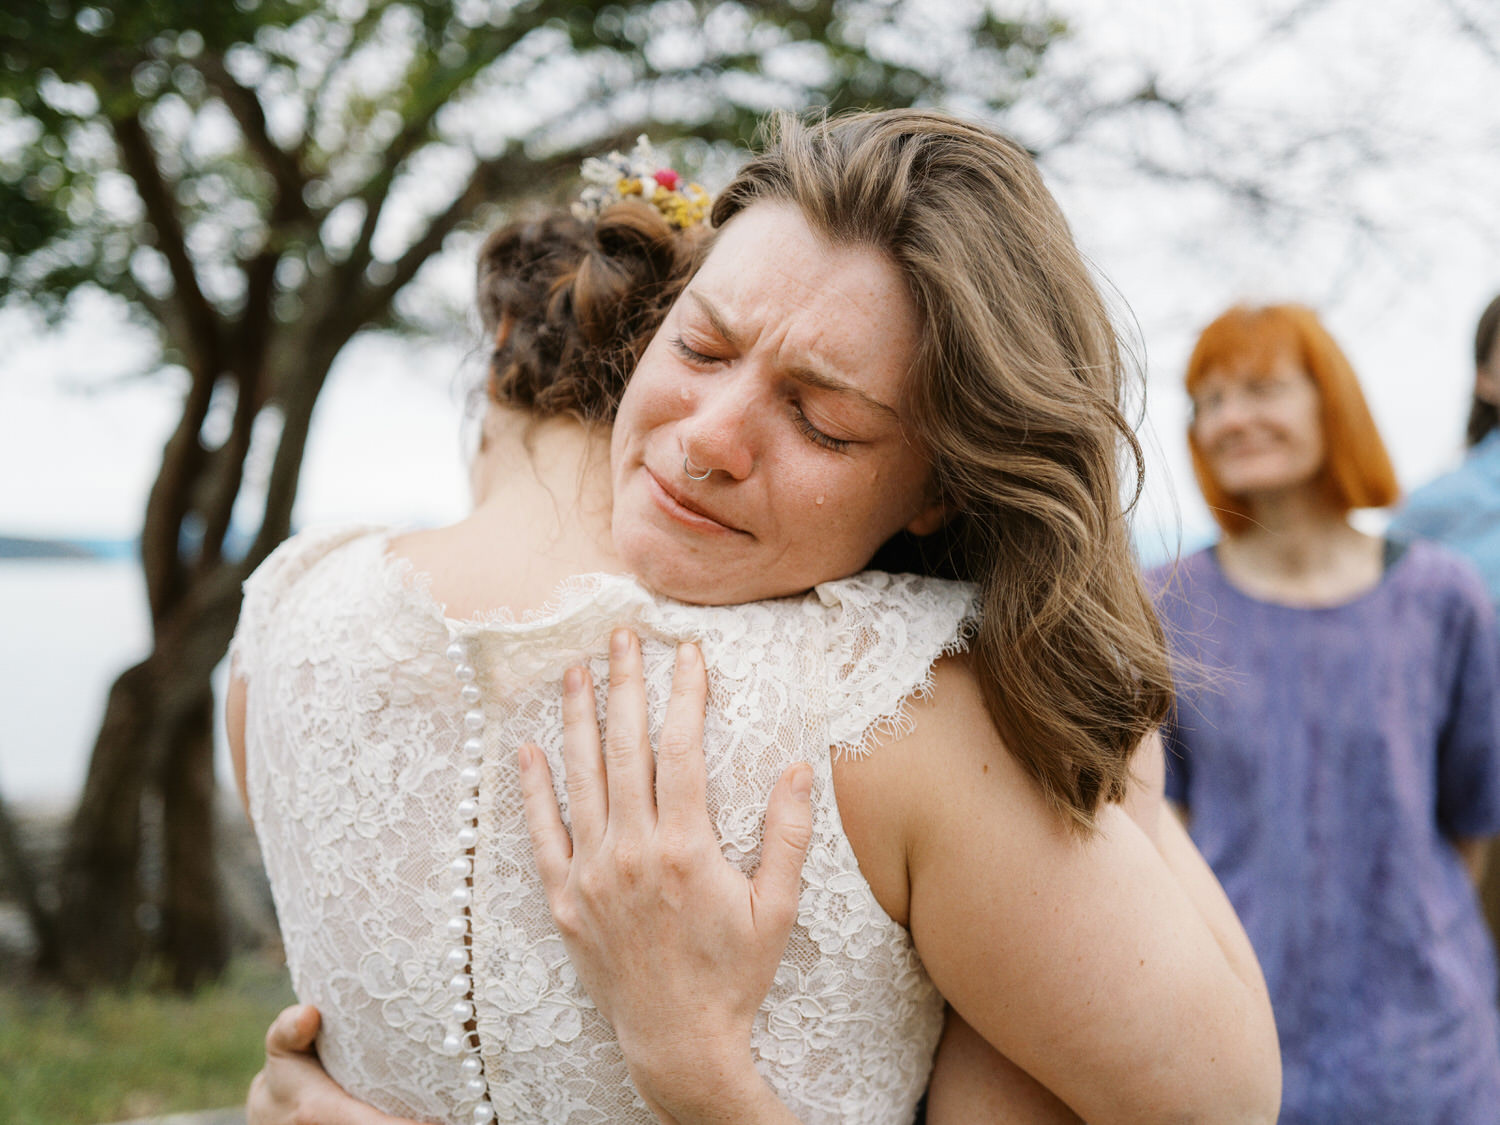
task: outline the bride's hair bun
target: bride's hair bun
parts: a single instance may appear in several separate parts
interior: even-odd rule
[[[525,409],[540,417],[568,414],[590,422],[612,420],[626,382],[641,353],[692,270],[702,227],[683,231],[673,227],[656,209],[640,203],[621,203],[608,207],[595,219],[581,219],[563,210],[509,223],[488,235],[478,256],[478,308],[492,351],[485,385],[489,400]]]

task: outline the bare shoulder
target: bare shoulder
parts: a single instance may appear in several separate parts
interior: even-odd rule
[[[866,756],[840,759],[834,766],[835,788],[843,826],[863,871],[883,909],[896,921],[908,925],[912,866],[930,849],[952,846],[945,838],[974,816],[1025,823],[1035,828],[1060,826],[1059,818],[1048,809],[1037,786],[1025,775],[993,726],[970,661],[963,654],[941,658],[934,667],[931,691],[908,701],[909,722],[904,732],[878,739]]]

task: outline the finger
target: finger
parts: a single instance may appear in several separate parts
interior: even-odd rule
[[[802,866],[811,837],[812,823],[811,799],[812,771],[807,763],[797,763],[783,773],[770,797],[765,822],[760,864],[752,880],[752,897],[757,928],[772,934],[779,930],[789,931],[796,918]]]
[[[550,771],[544,755],[536,745],[528,744],[521,747],[518,755],[523,806],[535,862],[549,900],[566,883],[572,852],[571,840],[562,820],[553,788]]]
[[[563,684],[563,758],[572,832],[572,849],[587,855],[596,850],[605,830],[608,810],[603,760],[601,756],[599,734],[592,679],[587,669],[575,666],[565,673]]]
[[[315,1006],[309,1005],[292,1005],[282,1010],[268,1029],[265,1041],[266,1054],[311,1053],[320,1022],[320,1014]]]
[[[647,728],[646,702],[640,644],[633,632],[618,628],[611,637],[609,689],[606,710],[604,757],[611,829],[647,829],[655,820],[653,785],[654,766]]]
[[[707,697],[707,680],[703,659],[696,645],[685,643],[678,646],[672,686],[656,756],[656,791],[660,821],[680,827],[707,820],[705,766],[702,741]]]

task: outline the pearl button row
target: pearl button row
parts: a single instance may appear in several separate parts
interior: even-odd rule
[[[442,969],[450,974],[447,987],[454,999],[450,1011],[453,1027],[442,1043],[446,1054],[461,1055],[462,1090],[473,1104],[470,1116],[475,1125],[487,1125],[495,1119],[482,1062],[478,1054],[477,1032],[469,1031],[466,1026],[474,1017],[472,964],[469,944],[473,865],[470,853],[477,844],[478,791],[483,744],[481,738],[485,717],[479,706],[481,695],[464,643],[454,640],[445,651],[460,684],[460,697],[468,709],[464,715],[463,765],[458,776],[463,796],[458,803],[456,841],[462,853],[451,861],[449,870],[456,882],[449,899],[454,912],[445,924],[445,936],[452,942],[445,955]]]

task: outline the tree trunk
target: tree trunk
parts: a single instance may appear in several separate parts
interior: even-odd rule
[[[170,741],[160,781],[164,816],[161,953],[170,971],[174,987],[186,991],[221,974],[228,960],[227,930],[215,859],[213,724],[215,713],[212,691],[205,680],[200,698],[169,734]]]
[[[83,794],[73,820],[59,882],[61,904],[58,920],[63,976],[72,983],[96,981],[119,984],[128,979],[141,959],[144,942],[139,920],[143,897],[140,875],[141,809],[145,772],[142,768],[154,712],[151,658],[125,671],[111,688],[100,732],[96,741]]]
[[[209,676],[224,654],[238,614],[240,581],[245,564],[223,564],[196,578],[171,615],[157,622],[155,648],[146,660],[124,672],[113,686],[65,854],[58,931],[63,957],[63,977],[73,984],[124,984],[151,955],[160,954],[171,982],[185,989],[216,975],[227,961],[227,930],[215,874],[213,739],[215,709]]]

